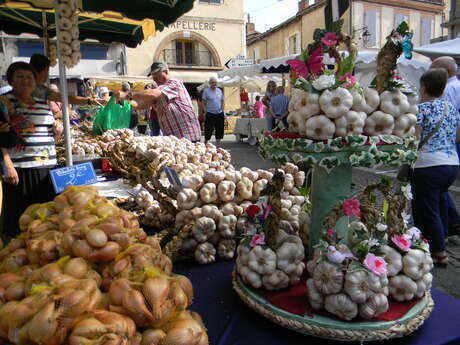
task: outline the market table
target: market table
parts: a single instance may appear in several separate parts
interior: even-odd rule
[[[237,120],[241,118],[240,116],[225,116],[224,128],[225,134],[233,134],[235,130]]]
[[[242,137],[248,137],[248,142],[253,146],[257,141],[257,136],[261,133],[267,131],[267,120],[264,118],[239,118],[236,122],[234,133],[236,136],[237,141],[240,141]]]
[[[208,265],[199,265],[195,262],[185,261],[174,264],[174,272],[185,275],[190,278],[193,284],[195,296],[191,309],[199,313],[202,317],[208,330],[209,345],[253,345],[257,344],[272,345],[288,345],[307,344],[324,345],[341,344],[342,342],[333,341],[310,337],[281,327],[269,321],[250,309],[243,303],[232,289],[231,274],[234,265],[234,261],[223,261]],[[423,345],[460,344],[460,301],[433,288],[432,295],[435,303],[435,307],[431,315],[419,329],[408,337],[386,341],[365,343],[371,345],[381,344],[402,345]]]

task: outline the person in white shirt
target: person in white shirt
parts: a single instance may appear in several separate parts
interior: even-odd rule
[[[204,127],[205,131],[205,143],[207,143],[211,138],[215,130],[215,136],[217,144],[223,139],[224,133],[224,116],[223,107],[224,99],[222,91],[217,87],[217,80],[215,77],[211,77],[209,80],[210,87],[205,89],[203,93],[202,99],[206,112]]]

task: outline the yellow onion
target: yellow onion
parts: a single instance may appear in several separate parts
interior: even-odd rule
[[[113,217],[115,216],[119,213],[119,209],[109,203],[104,203],[96,206],[92,211],[92,213],[101,218]]]
[[[104,310],[93,310],[91,313],[100,321],[105,324],[108,330],[113,333],[126,335],[127,336],[133,336],[136,332],[136,326],[132,320],[128,317],[120,314]]]
[[[59,248],[60,254],[62,256],[68,255],[72,254],[72,247],[75,240],[71,232],[69,231],[67,231],[63,234],[61,244]]]
[[[88,215],[83,218],[79,219],[72,227],[73,232],[74,231],[83,230],[96,224],[100,221],[99,220],[96,216],[92,215]]]
[[[72,251],[74,255],[80,257],[84,258],[88,258],[91,253],[93,249],[87,242],[86,240],[77,240],[73,242],[72,247]]]
[[[70,207],[66,207],[60,211],[58,215],[60,221],[69,220],[67,219],[72,219],[74,214],[74,208]]]
[[[190,280],[186,277],[181,275],[178,275],[174,277],[175,281],[179,284],[183,291],[186,295],[188,299],[188,305],[191,305],[193,300],[193,286]]]
[[[140,291],[134,290],[128,290],[123,296],[122,301],[122,305],[129,313],[134,315],[139,314],[144,316],[149,320],[153,319],[152,313],[148,309],[144,297]]]
[[[105,246],[100,249],[92,251],[87,257],[88,260],[95,262],[108,262],[114,260],[117,254],[121,251],[121,247],[115,242],[109,241]]]
[[[120,232],[123,231],[123,227],[118,218],[109,218],[100,223],[99,223],[97,227],[102,230],[109,236]]]
[[[9,322],[13,312],[19,304],[20,303],[16,301],[12,301],[4,304],[0,306],[0,338],[3,339],[8,339]]]
[[[170,291],[170,283],[167,277],[163,276],[156,276],[158,277],[147,278],[144,282],[142,286],[142,292],[152,309],[152,314],[155,320],[160,319],[163,314],[161,313],[163,312],[162,307],[169,295]]]
[[[10,250],[15,250],[21,248],[26,248],[26,243],[24,239],[19,237],[13,239],[9,242],[8,247],[12,249]]]
[[[86,191],[78,191],[80,192],[70,193],[67,195],[69,202],[72,206],[86,206],[88,205],[90,200],[94,197],[94,193],[89,193]]]
[[[19,281],[12,284],[7,288],[4,295],[7,301],[15,300],[20,300],[24,298],[25,294],[25,285],[23,281]]]
[[[2,304],[6,303],[5,290],[3,287],[0,287],[0,305],[4,305]]]
[[[86,291],[78,290],[73,290],[64,295],[61,300],[59,306],[59,310],[64,316],[69,317],[74,317],[80,315],[88,309],[88,305],[90,301],[90,297]]]
[[[128,291],[131,290],[131,284],[129,280],[124,278],[114,280],[110,286],[109,293],[110,300],[112,304],[117,305],[121,305],[124,294]]]
[[[126,233],[118,233],[110,236],[110,240],[115,242],[119,244],[122,249],[127,249],[130,244],[131,241],[129,235]]]
[[[90,269],[87,274],[86,278],[91,280],[95,281],[96,285],[99,287],[100,287],[102,282],[102,278],[101,275],[94,270]]]
[[[4,271],[8,272],[12,272],[17,270],[28,263],[27,251],[23,248],[20,248],[11,253],[3,262],[2,267]]]
[[[159,329],[146,329],[142,334],[142,340],[141,345],[159,345],[161,340],[166,336],[166,334],[163,330]]]
[[[106,245],[108,240],[107,236],[104,231],[103,231],[99,229],[91,229],[86,232],[86,239],[89,244],[94,247],[100,248]]]
[[[54,198],[55,208],[59,211],[69,206],[69,200],[68,200],[66,195],[64,194],[60,194]]]
[[[13,273],[7,272],[9,273],[4,273],[0,274],[0,287],[4,289],[6,289],[12,284],[23,280],[22,279],[19,275]]]
[[[79,336],[91,339],[99,336],[107,332],[105,325],[102,322],[92,317],[90,318],[84,318],[80,321],[76,323],[69,338],[69,344],[72,343],[73,337]]]
[[[165,273],[170,274],[172,271],[173,265],[171,259],[167,256],[161,253],[160,258],[158,265]]]
[[[78,279],[82,279],[86,278],[88,273],[89,267],[86,261],[82,258],[72,258],[72,259],[68,261],[64,267],[63,272],[66,274]]]
[[[177,345],[184,345],[197,344],[199,341],[204,331],[203,330],[199,323],[192,319],[185,320],[181,320],[176,322],[172,322],[168,328],[166,337],[160,341],[160,345],[168,345],[172,344]]]
[[[91,213],[89,209],[87,208],[75,208],[74,211],[74,217],[73,217],[76,221],[80,221],[81,220],[88,217],[89,216],[91,216]]]
[[[59,230],[64,232],[65,231],[72,229],[72,228],[76,223],[76,221],[72,219],[64,219],[66,220],[62,220],[59,224]]]
[[[29,333],[30,339],[34,342],[38,344],[42,344],[44,343],[55,334],[58,324],[55,311],[55,304],[53,300],[43,308],[37,312],[29,323]]]

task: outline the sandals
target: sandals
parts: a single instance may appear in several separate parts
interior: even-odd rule
[[[433,264],[442,267],[446,267],[448,264],[448,255],[446,254],[441,255],[432,253],[431,257],[432,255]]]

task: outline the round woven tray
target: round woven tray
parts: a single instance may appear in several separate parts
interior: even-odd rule
[[[420,327],[429,316],[434,306],[433,300],[429,291],[403,318],[393,321],[377,322],[346,322],[321,315],[307,316],[299,316],[278,308],[256,293],[242,282],[235,270],[233,273],[233,287],[244,303],[267,319],[284,327],[302,333],[323,338],[344,341],[368,341],[383,340],[402,337],[410,334]]]

